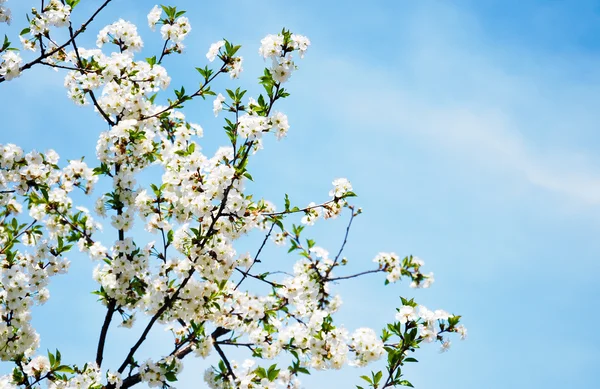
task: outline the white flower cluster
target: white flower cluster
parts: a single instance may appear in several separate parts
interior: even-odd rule
[[[215,116],[216,117],[217,117],[219,113],[223,108],[223,103],[225,102],[226,98],[220,93],[219,93],[213,102],[213,112]]]
[[[432,311],[423,306],[414,304],[408,304],[399,308],[395,318],[399,323],[404,324],[413,322],[417,324],[418,334],[423,340],[429,343],[439,340],[442,344],[441,349],[442,352],[449,350],[451,344],[449,340],[445,340],[440,336],[444,332],[451,331],[459,334],[462,340],[466,339],[467,334],[467,330],[463,325],[453,326],[447,321],[453,317],[449,313],[443,310],[438,310]]]
[[[438,336],[438,329],[435,324],[436,324],[438,320],[445,321],[451,316],[448,312],[442,310],[438,310],[432,311],[423,306],[419,306],[418,316],[423,322],[418,326],[419,330],[420,336],[424,338],[426,342],[432,342],[436,340]]]
[[[239,78],[239,76],[243,70],[242,63],[243,65],[243,57],[237,56],[238,57],[223,58],[226,63],[226,71],[229,73],[231,78]],[[205,57],[212,63],[220,54],[220,49],[226,45],[226,41],[220,39],[220,41],[213,43],[210,47]],[[218,112],[216,110],[215,114]]]
[[[296,67],[291,54],[292,51],[298,51],[302,59],[310,44],[310,40],[304,36],[293,34],[280,34],[276,35],[269,34],[261,40],[261,46],[258,53],[266,59],[271,57],[272,65],[269,71],[276,82],[282,83],[287,81]]]
[[[299,358],[308,367],[320,370],[325,369],[341,369],[348,361],[348,353],[350,349],[348,345],[349,337],[348,331],[343,326],[337,327],[333,326],[331,318],[327,312],[322,310],[315,310],[305,326],[299,323],[292,324],[281,331],[279,341],[285,344],[291,344],[298,350]]]
[[[55,380],[48,382],[48,389],[78,389],[87,388],[102,387],[102,375],[100,369],[95,362],[88,362],[83,370],[66,380]]]
[[[239,56],[237,57],[233,57],[231,60],[232,62],[228,70],[229,74],[232,79],[237,78],[239,78],[240,75],[243,70],[242,63],[243,65],[243,57]]]
[[[347,194],[347,193],[352,191],[352,186],[349,181],[345,178],[338,178],[333,181],[334,188],[329,192],[329,196],[331,196],[336,198],[340,198]]]
[[[176,43],[181,43],[189,33],[191,30],[191,26],[187,17],[182,16],[175,19],[174,24],[165,24],[160,28],[161,35],[163,40],[170,40]]]
[[[182,371],[183,367],[180,360],[173,356],[170,356],[156,363],[152,362],[152,360],[147,360],[141,364],[139,368],[141,379],[143,382],[147,383],[149,387],[155,387],[160,386],[162,387],[167,380],[167,375],[171,374],[173,378],[180,372]]]
[[[133,61],[133,55],[129,50],[122,53],[113,53],[109,56],[104,55],[100,50],[88,50],[79,48],[78,55],[91,66],[86,72],[70,71],[65,78],[65,86],[68,90],[69,97],[77,104],[82,105],[89,103],[86,98],[86,94],[98,88],[102,88],[101,96],[98,100],[99,107],[108,115],[124,115],[126,119],[130,117],[136,118],[143,115],[152,115],[157,108],[151,104],[145,96],[167,87],[170,82],[170,78],[163,67],[156,64],[152,66],[144,61]],[[66,57],[73,65],[78,66],[78,59],[73,51]],[[131,40],[126,41],[131,44]]]
[[[323,217],[324,219],[335,218],[341,214],[343,208],[347,203],[344,197],[351,193],[352,189],[351,183],[346,178],[337,178],[332,183],[334,187],[329,193],[329,196],[333,197],[332,201],[319,205],[313,202],[309,203],[304,212],[305,213],[301,220],[301,223],[307,225],[313,225],[319,217]]]
[[[153,32],[155,29],[156,24],[160,21],[162,14],[162,8],[157,5],[156,4],[148,14],[147,17],[148,25],[151,29]]]
[[[195,346],[194,352],[196,356],[198,356],[202,358],[206,358],[210,353],[213,348],[213,344],[214,344],[213,338],[210,336],[205,336],[202,340],[198,342]]]
[[[353,334],[351,338],[351,348],[356,354],[356,360],[351,363],[353,365],[360,366],[364,366],[372,362],[380,359],[385,353],[384,345],[380,338],[376,334],[374,330],[369,328],[358,328]]]
[[[12,375],[3,375],[5,376],[0,376],[0,388],[5,389],[17,389],[17,387],[14,383]]]
[[[70,6],[62,3],[58,0],[50,0],[39,13],[34,7],[32,13],[34,17],[30,19],[29,32],[34,37],[48,35],[51,27],[63,27],[69,24],[71,8]]]
[[[288,277],[282,283],[284,287],[278,293],[287,299],[296,309],[296,313],[300,316],[309,316],[311,312],[315,311],[319,305],[319,300],[324,297],[323,292],[329,292],[329,288],[328,283],[324,285],[322,291],[319,285],[320,277],[320,273],[314,268],[309,260],[305,259],[297,262],[294,266],[294,277]],[[332,263],[328,258],[322,262],[326,266]]]
[[[165,19],[161,19],[163,11],[162,7],[155,5],[147,15],[148,26],[154,31],[156,26],[159,22],[162,24],[160,31],[162,39],[168,42],[172,42],[169,46],[165,46],[162,56],[175,52],[182,53],[185,47],[182,42],[192,29],[187,17],[181,16],[175,18],[171,15]],[[176,16],[184,13],[182,12],[175,15]]]
[[[217,371],[213,369],[207,369],[204,375],[204,379],[210,389],[229,389],[233,388],[242,389],[300,389],[300,383],[298,379],[288,371],[284,371],[276,370],[274,377],[269,377],[268,372],[264,368],[256,367],[256,362],[252,360],[247,359],[240,364],[235,360],[231,362],[231,367],[236,377],[235,382],[221,380]]]
[[[101,48],[107,43],[112,43],[118,46],[122,52],[139,51],[143,48],[143,42],[137,31],[137,27],[133,24],[127,21],[121,19],[116,22],[103,28],[98,34],[96,43],[99,48]]]
[[[285,32],[264,38],[259,53],[273,62],[269,72],[261,79],[271,98],[250,99],[235,123],[227,122],[232,147],[221,147],[212,155],[204,154],[197,140],[204,133],[200,126],[189,122],[178,109],[188,97],[203,96],[204,88],[191,95],[177,91],[177,99],[163,106],[154,103],[155,94],[169,85],[170,78],[154,57],[144,61],[134,61],[134,53],[144,47],[135,25],[121,19],[99,31],[96,49],[57,54],[53,60],[66,60],[72,69],[65,78],[65,86],[75,104],[88,104],[88,96],[110,127],[99,135],[96,150],[99,166],[93,171],[83,161],[73,160],[60,170],[56,153],[25,153],[14,145],[0,145],[0,345],[0,359],[22,361],[22,372],[37,377],[51,371],[51,364],[44,356],[31,359],[40,341],[31,324],[30,306],[48,300],[48,277],[66,272],[69,263],[63,254],[74,245],[100,263],[93,272],[101,300],[121,315],[123,327],[130,327],[140,313],[154,317],[150,322],[167,325],[176,336],[176,350],[167,358],[138,364],[125,362],[150,387],[168,387],[183,367],[176,351],[184,348],[205,359],[214,348],[222,354],[219,344],[243,339],[250,348],[264,359],[273,359],[288,351],[293,353],[301,368],[338,369],[346,365],[365,366],[385,355],[384,343],[371,328],[359,328],[351,335],[343,326],[335,325],[332,316],[343,302],[331,289],[331,281],[349,277],[333,277],[333,269],[341,263],[329,257],[329,253],[309,240],[307,250],[299,246],[301,227],[294,226],[294,235],[286,231],[282,221],[286,214],[304,211],[302,224],[313,224],[317,218],[335,218],[347,204],[346,199],[354,195],[348,179],[334,179],[330,201],[301,210],[293,209],[276,214],[273,204],[245,193],[247,157],[260,149],[263,134],[270,131],[280,140],[289,130],[287,115],[272,109],[274,101],[288,94],[280,87],[296,68],[291,54],[297,50],[302,58],[311,42],[305,37]],[[303,254],[288,276],[254,273],[258,257],[237,253],[234,242],[256,229],[264,231],[271,225],[282,227],[274,242],[284,245],[287,239]],[[233,360],[227,371],[210,369],[204,377],[211,388],[300,388],[294,371],[258,368],[251,360],[240,365]],[[183,48],[182,42],[191,29],[189,22],[172,8],[155,6],[147,16],[151,29],[160,23],[162,39],[174,43],[160,57]],[[77,187],[89,195],[100,175],[112,184],[96,201],[95,211],[118,231],[117,240],[104,244],[94,238],[100,227],[85,208],[74,206],[69,194]],[[419,272],[423,262],[411,256],[402,260],[393,253],[380,253],[374,260],[392,283],[402,276],[410,277],[414,286],[427,287],[434,279]],[[435,339],[444,331],[431,323],[454,320],[446,312],[421,309],[418,314],[402,306],[397,317],[401,323],[418,322],[419,335],[426,340]],[[100,369],[93,362],[66,379],[50,374],[49,389],[70,389],[102,386]],[[70,9],[57,0],[51,0],[32,24],[32,35],[68,22]],[[219,56],[225,63],[221,70],[236,78],[242,70],[242,57],[232,57],[238,47],[221,41],[212,44],[206,56],[211,62]],[[9,79],[18,75],[21,59],[9,52],[2,54],[0,76]],[[154,242],[140,244],[132,236],[138,216],[149,233],[159,236]],[[260,296],[240,286],[245,279],[269,284],[271,292]],[[163,173],[159,183],[146,187],[144,173],[153,168]],[[106,382],[118,389],[124,384],[120,374],[106,371]],[[226,98],[219,93],[213,103],[215,117],[224,107]],[[22,224],[24,203],[28,206],[31,225]],[[119,49],[106,55],[102,50],[107,43],[115,44]],[[13,388],[11,378],[0,377],[0,387]],[[228,341],[213,334],[219,331],[232,334]],[[228,110],[235,113],[242,103],[238,101]],[[466,335],[466,330],[452,327],[452,331]],[[24,45],[35,48],[35,41],[24,41]],[[233,99],[242,99],[239,89]],[[208,71],[199,71],[208,78]]]
[[[81,210],[74,210],[68,194],[76,185],[90,190],[96,179],[82,161],[73,162],[62,171],[57,167],[58,155],[53,151],[43,153],[31,152],[26,154],[14,144],[0,145],[0,214],[5,221],[10,216],[14,216],[11,223],[3,222],[0,227],[0,343],[6,346],[0,348],[0,359],[9,360],[21,355],[30,356],[38,346],[39,338],[30,324],[31,317],[30,308],[35,303],[44,304],[50,296],[47,287],[50,276],[66,273],[70,263],[62,254],[66,241],[74,237],[73,226],[79,231],[76,235],[91,236],[98,226]],[[29,225],[20,223],[17,219],[24,206],[18,200],[21,195],[29,202],[29,215],[33,220]]]
[[[207,59],[211,62],[213,62],[216,58],[219,53],[219,50],[225,45],[225,41],[224,40],[220,40],[220,41],[214,43],[210,46],[209,50],[206,55]]]
[[[396,253],[380,253],[372,260],[379,265],[379,269],[388,273],[387,277],[387,281],[392,283],[397,281],[403,276],[410,277],[412,281],[410,285],[413,288],[429,288],[434,281],[433,273],[425,274],[421,273],[420,268],[425,264],[420,258],[411,256],[401,259]]]
[[[30,362],[26,364],[23,368],[23,372],[29,376],[33,377],[35,376],[39,377],[49,372],[51,368],[50,362],[46,356],[39,356],[32,358]]]
[[[48,382],[47,389],[75,389],[101,387],[102,378],[101,377],[101,371],[98,367],[95,362],[88,362],[82,370],[77,370],[74,375],[66,379],[59,378]],[[36,356],[23,366],[22,371],[30,377],[34,378],[38,378],[42,377],[51,371],[51,367],[50,362],[46,356]],[[0,388],[5,389],[17,389],[18,387],[14,381],[14,376],[10,375],[0,376]],[[108,373],[108,382],[116,384],[115,388],[120,389],[120,377],[113,374]],[[118,377],[118,380],[114,379]]]
[[[4,22],[10,25],[11,19],[11,10],[3,5],[7,0],[0,0],[0,23]]]
[[[76,186],[85,188],[85,193],[90,193],[98,178],[94,175],[93,170],[86,165],[83,161],[70,161],[68,166],[63,169],[63,180],[64,184],[62,186],[68,193]]]
[[[107,377],[107,383],[113,385],[115,389],[120,389],[121,385],[122,387],[123,380],[121,376],[118,372],[115,372],[107,371],[106,375]]]
[[[122,241],[116,241],[112,248],[112,261],[108,264],[99,265],[95,269],[93,275],[94,279],[100,284],[108,296],[115,299],[121,305],[125,307],[135,305],[139,298],[134,287],[149,281],[149,276],[148,263],[149,251],[149,247],[140,250],[134,244],[130,237]],[[98,249],[99,253],[98,258],[104,259],[106,256],[104,247]],[[90,251],[95,248],[91,247]]]
[[[259,140],[265,132],[271,132],[275,133],[277,139],[281,139],[286,135],[289,128],[288,119],[286,115],[280,112],[275,112],[269,117],[260,116],[252,114],[246,114],[239,117],[238,122],[238,132],[241,137],[251,140]]]
[[[0,77],[10,80],[19,76],[21,71],[20,67],[22,63],[22,59],[19,53],[15,51],[5,51],[0,57]]]

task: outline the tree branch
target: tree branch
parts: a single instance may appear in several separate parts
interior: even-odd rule
[[[273,230],[276,223],[272,223],[272,224],[261,245],[258,250],[252,263],[245,272],[240,270],[236,268],[238,271],[242,272],[243,276],[236,286],[235,289],[237,289],[246,278],[248,276],[251,269],[258,260],[258,258]],[[258,277],[250,275],[255,278],[259,278]]]
[[[83,68],[83,63],[79,54],[78,48],[75,39],[75,37],[72,26],[72,24],[69,20],[69,33],[71,37],[71,41],[77,60],[80,73],[84,74],[85,72]],[[86,90],[92,100],[94,105],[104,119],[108,124],[112,126],[116,124],[109,116],[100,106],[97,100],[93,91],[91,90]]]
[[[364,271],[353,275],[345,276],[330,278],[326,279],[326,281],[334,281],[348,279],[355,278],[364,275],[374,273],[382,272],[385,270],[381,269],[376,269],[374,270]]]
[[[107,306],[107,310],[101,331],[98,343],[96,358],[96,363],[100,368],[102,364],[104,349],[107,335],[110,324],[115,311],[116,311],[116,300],[110,298]]]

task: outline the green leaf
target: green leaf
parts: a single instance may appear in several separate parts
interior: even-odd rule
[[[156,56],[152,56],[154,57],[150,57],[146,58],[146,62],[150,65],[152,66],[156,64],[157,62],[157,60]]]
[[[75,372],[70,366],[64,365],[60,365],[62,366],[59,366],[55,369],[52,371],[56,372],[60,372],[74,374]]]
[[[234,101],[236,100],[235,94],[232,90],[228,89],[226,89],[226,91],[230,98]]]
[[[273,381],[277,378],[280,371],[280,370],[276,368],[278,366],[275,364],[270,366],[267,372],[267,379],[268,377],[269,381]]]
[[[55,362],[55,359],[53,354],[48,350],[48,358],[51,366],[54,366]]]
[[[68,4],[71,8],[72,9],[81,1],[79,0],[66,0],[67,6]]]
[[[383,374],[382,371],[378,371],[377,373],[373,375],[373,382],[375,386],[377,386],[381,379]]]

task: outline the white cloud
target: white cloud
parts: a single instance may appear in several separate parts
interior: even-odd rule
[[[473,17],[450,8],[429,6],[409,18],[412,22],[397,30],[398,40],[408,44],[398,46],[388,58],[382,58],[376,68],[372,64],[330,57],[322,66],[316,81],[323,90],[335,90],[340,99],[332,100],[325,95],[321,104],[347,117],[347,130],[368,128],[371,133],[395,137],[416,137],[448,152],[489,169],[506,171],[538,188],[557,193],[580,204],[600,204],[600,160],[594,154],[594,147],[585,143],[594,138],[600,119],[597,107],[600,90],[600,71],[594,70],[585,75],[575,74],[578,70],[600,64],[592,58],[579,54],[566,59],[547,53],[528,54],[526,47],[493,46],[488,42]],[[322,52],[314,55],[323,58],[328,56]],[[433,23],[442,19],[447,23]],[[365,77],[365,69],[372,69]]]

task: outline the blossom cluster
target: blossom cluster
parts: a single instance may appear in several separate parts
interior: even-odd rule
[[[48,53],[53,55],[44,55],[46,64],[54,64],[64,60],[64,50],[59,49],[55,41],[50,37],[51,27],[64,27],[70,24],[71,6],[59,0],[52,0],[45,4],[42,2],[42,9],[32,8],[31,15],[29,18],[29,26],[21,31],[19,38],[24,49],[32,51],[36,51],[43,46],[42,54]]]
[[[41,12],[33,8],[32,13],[34,17],[30,19],[29,30],[30,34],[35,37],[39,37],[48,34],[51,26],[58,27],[63,27],[68,25],[70,18],[71,6],[62,3],[58,0],[50,0],[44,7]]]
[[[282,33],[275,35],[270,34],[261,40],[261,46],[258,53],[266,59],[269,58],[273,61],[269,70],[274,80],[282,83],[287,81],[290,77],[292,73],[296,68],[291,52],[295,50],[299,52],[300,58],[303,58],[306,51],[310,45],[310,40],[305,36],[294,34],[286,34],[285,29]]]
[[[232,46],[225,40],[221,40],[211,44],[211,45],[205,57],[211,62],[212,62],[218,57],[224,60],[226,67],[227,71],[230,75],[231,78],[238,78],[242,71],[243,57],[239,56],[233,56],[237,52],[237,48]],[[225,49],[225,52],[222,50]]]
[[[143,46],[142,40],[137,31],[137,27],[133,24],[122,19],[121,19],[116,22],[103,28],[98,34],[96,43],[99,48],[102,48],[105,43],[112,43],[118,46],[121,52],[126,51],[140,51]]]
[[[142,381],[147,383],[149,387],[163,386],[163,384],[168,378],[172,378],[184,368],[180,360],[173,356],[170,356],[156,363],[151,360],[147,360],[141,364],[139,368]]]
[[[191,31],[191,27],[189,21],[187,17],[182,16],[175,19],[173,23],[166,23],[161,27],[160,32],[163,40],[168,40],[172,41],[177,44],[181,44],[181,43],[189,33]]]
[[[221,372],[211,369],[205,370],[204,379],[210,389],[228,389],[232,388],[247,389],[274,389],[278,388],[295,389],[300,389],[300,382],[290,371],[277,369],[276,365],[272,365],[267,369],[257,366],[255,360],[246,359],[241,364],[234,360],[231,363],[231,368],[236,378],[223,381]]]
[[[373,260],[373,262],[377,263],[382,271],[387,272],[387,281],[392,283],[397,281],[403,276],[410,277],[412,281],[410,285],[413,288],[429,288],[434,281],[433,273],[424,274],[420,272],[420,268],[424,265],[424,261],[417,257],[409,256],[402,259],[395,253],[379,253]]]
[[[7,0],[0,0],[0,23],[4,23],[10,24],[11,20],[11,10],[3,5]]]
[[[63,169],[57,168],[58,156],[52,149],[43,154],[34,151],[26,154],[17,145],[0,145],[0,232],[0,326],[0,343],[6,346],[0,349],[0,360],[10,360],[20,355],[30,356],[38,346],[39,337],[30,324],[30,308],[35,303],[42,304],[49,299],[48,283],[51,276],[66,273],[70,263],[62,254],[71,247],[66,242],[90,236],[98,227],[84,208],[74,209],[69,193],[77,186],[89,192],[97,178],[93,176],[91,170],[82,161],[72,161]],[[31,223],[22,223],[23,203],[21,199],[26,199]]]
[[[127,50],[122,53],[113,53],[109,56],[104,55],[100,50],[92,50],[80,49],[76,52],[68,53],[67,60],[77,67],[80,61],[86,64],[88,69],[84,72],[72,71],[68,73],[65,79],[65,86],[71,99],[77,104],[81,105],[90,104],[87,95],[91,92],[102,87],[101,96],[97,101],[98,107],[107,115],[126,115],[135,117],[141,114],[153,114],[151,104],[143,96],[168,87],[170,79],[163,67],[159,65],[151,65],[144,61],[134,61],[132,54],[129,50],[133,46],[127,46]],[[129,44],[134,40],[128,40]]]
[[[148,25],[154,32],[156,24],[161,20],[162,13],[163,11],[161,7],[157,5],[156,4],[148,14],[147,17]]]
[[[441,352],[448,351],[451,345],[451,340],[442,338],[442,333],[447,332],[454,332],[460,335],[461,340],[467,339],[467,329],[462,325],[456,325],[458,318],[443,310],[438,310],[432,311],[421,305],[417,306],[412,300],[408,301],[404,300],[405,305],[400,307],[395,317],[399,323],[407,326],[413,323],[417,325],[418,334],[421,339],[429,343],[436,341],[441,341]]]
[[[100,387],[103,381],[102,372],[98,365],[94,362],[87,362],[82,369],[74,369],[74,375],[69,377],[66,379],[60,379],[64,377],[57,377],[57,379],[50,381],[48,385],[48,389],[70,389],[91,388]]]
[[[369,328],[358,328],[352,336],[351,348],[356,352],[356,361],[353,363],[358,366],[364,366],[373,361],[379,360],[385,353],[384,345],[380,338],[376,334],[374,330]]]
[[[186,12],[182,11],[177,12],[176,8],[172,7],[158,6],[154,6],[147,16],[148,25],[154,32],[156,24],[162,24],[160,31],[162,39],[165,40],[165,47],[163,53],[164,56],[173,52],[181,53],[184,48],[183,41],[190,32],[191,30],[191,26],[187,17],[181,16]],[[162,18],[164,10],[166,13],[166,17]],[[168,45],[168,41],[173,44]]]
[[[20,74],[20,67],[23,61],[21,57],[18,52],[12,51],[6,51],[0,55],[1,62],[0,63],[0,76],[8,80],[18,77]]]
[[[286,135],[289,128],[288,120],[286,115],[280,112],[276,112],[269,117],[259,116],[251,113],[243,115],[238,119],[238,130],[240,135],[245,138],[252,140],[259,140],[265,132],[272,132],[276,135],[277,139],[281,139]]]
[[[259,80],[266,94],[244,99],[245,90],[212,91],[210,83],[218,74],[241,75],[243,59],[237,53],[240,48],[223,39],[211,45],[205,59],[222,62],[219,69],[196,68],[202,77],[199,88],[191,94],[182,87],[164,104],[161,93],[169,87],[171,80],[161,62],[165,55],[183,50],[182,42],[191,30],[189,20],[174,7],[155,6],[146,17],[152,30],[159,24],[164,47],[160,55],[141,60],[135,58],[145,45],[134,24],[121,19],[101,29],[93,49],[73,44],[45,58],[50,67],[63,60],[68,71],[64,83],[69,97],[78,105],[91,104],[109,127],[98,136],[94,169],[81,160],[71,160],[61,169],[55,151],[25,153],[13,144],[0,146],[0,345],[0,359],[17,363],[13,376],[0,377],[0,386],[10,389],[46,379],[50,389],[93,388],[104,386],[111,389],[129,388],[136,379],[152,387],[168,387],[182,370],[182,360],[189,352],[204,359],[216,349],[222,362],[206,371],[205,380],[211,388],[299,388],[298,375],[312,369],[339,369],[347,365],[364,367],[395,351],[403,355],[415,345],[387,343],[388,334],[378,336],[373,329],[362,327],[351,332],[333,319],[343,301],[335,291],[335,282],[360,275],[334,275],[348,261],[341,255],[345,241],[336,257],[310,239],[301,240],[302,230],[320,218],[334,218],[349,208],[353,218],[361,212],[347,202],[354,195],[351,183],[346,178],[335,178],[328,202],[293,208],[286,194],[284,211],[277,212],[274,203],[248,194],[248,160],[262,148],[263,136],[285,137],[290,127],[287,116],[273,107],[289,94],[282,86],[295,70],[294,51],[302,58],[310,45],[308,38],[286,31],[263,38],[258,54],[272,62]],[[61,365],[56,356],[35,356],[40,340],[31,323],[31,305],[47,301],[49,277],[66,272],[70,264],[64,255],[74,246],[98,263],[93,272],[97,294],[107,310],[107,327],[120,314],[122,327],[131,328],[136,317],[146,316],[147,327],[118,370],[104,369],[100,347],[96,361],[79,368],[75,365]],[[201,149],[202,126],[187,120],[181,108],[190,99],[216,95],[211,107],[216,117],[223,110],[229,144],[209,153]],[[418,329],[420,340],[439,340],[444,331],[467,335],[455,316],[421,307],[417,313],[411,301],[400,308],[396,318],[407,330]],[[34,10],[23,46],[33,50],[58,47],[47,38],[49,27],[69,24],[72,3],[50,0],[40,12]],[[434,276],[421,273],[422,261],[412,256],[401,259],[394,253],[380,253],[374,260],[378,267],[363,273],[385,272],[390,283],[409,276],[413,286],[429,287]],[[135,353],[155,324],[165,326],[175,335],[174,350],[166,356],[137,363]],[[299,255],[292,271],[261,271],[261,251],[271,235],[277,245],[290,245],[289,251]],[[257,358],[281,361],[286,354],[295,357],[288,369],[258,366],[252,359],[239,364],[228,360],[222,348],[229,345],[245,347]],[[23,62],[13,50],[1,53],[0,76],[7,80],[18,76]],[[94,211],[75,206],[71,194],[77,187],[89,196],[100,178],[107,184],[96,198]],[[263,244],[255,255],[237,252],[236,242],[246,234],[267,232]],[[102,225],[91,216],[95,213],[117,233],[112,238],[98,239]],[[135,223],[154,236],[151,242],[142,242]],[[297,213],[301,224],[286,227],[286,218]],[[149,183],[148,172],[160,173],[158,182]],[[250,283],[261,283],[264,289],[254,289]],[[98,343],[106,341],[106,331]]]

